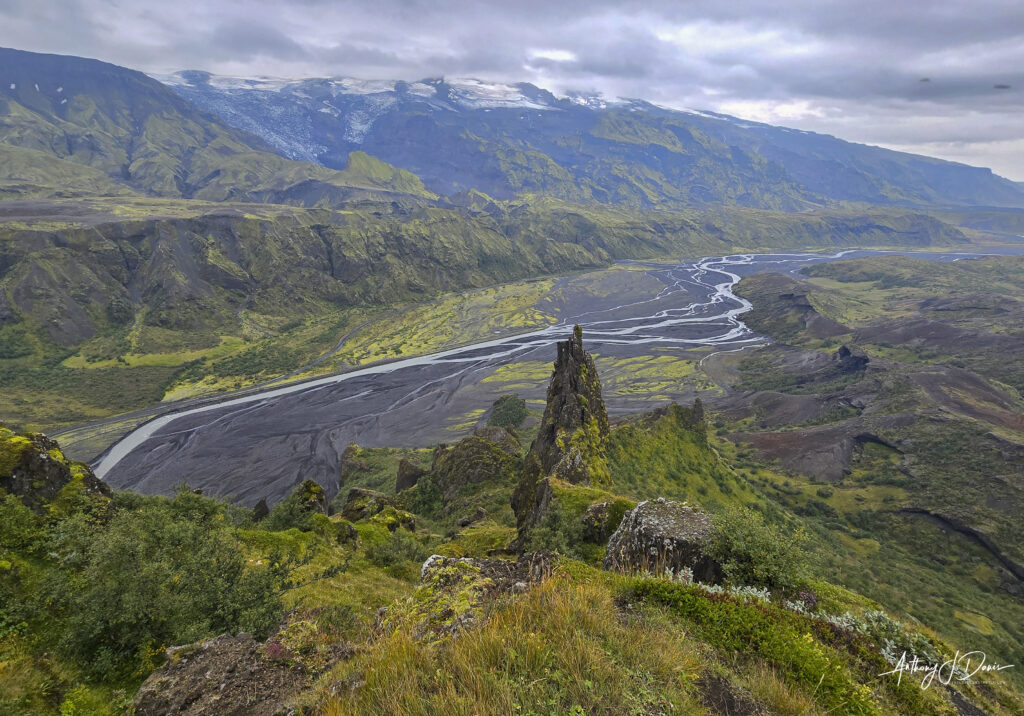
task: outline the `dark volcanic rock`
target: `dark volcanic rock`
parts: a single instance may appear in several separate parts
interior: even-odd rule
[[[737,433],[728,437],[731,441],[750,444],[766,459],[779,461],[784,468],[824,482],[838,482],[848,474],[854,455],[867,444],[872,443],[882,445],[900,452],[900,448],[866,429],[867,421],[855,419],[831,426],[776,432]],[[892,428],[911,422],[916,418],[912,415],[900,416],[888,416],[877,421],[879,427]]]
[[[676,573],[685,568],[692,569],[694,580],[715,584],[722,579],[721,566],[706,553],[714,529],[710,515],[689,505],[659,498],[642,502],[624,516],[618,528],[609,540],[604,565],[606,569],[627,572],[645,571],[660,572],[669,569]]]
[[[0,424],[0,490],[19,497],[26,506],[35,511],[40,512],[47,503],[56,498],[63,488],[73,482],[80,482],[81,488],[86,495],[112,496],[110,488],[96,477],[86,464],[69,462],[62,453],[57,443],[43,434],[16,434]]]
[[[389,506],[395,507],[395,500],[386,494],[365,488],[353,487],[349,492],[341,511],[341,516],[352,522],[371,517],[379,513]]]
[[[267,504],[266,498],[262,498],[253,508],[253,519],[257,521],[261,520],[268,516],[269,512],[269,508]]]
[[[325,490],[319,484],[312,480],[306,479],[298,486],[293,493],[297,498],[302,509],[311,513],[317,513],[328,514],[329,510],[329,504]]]
[[[476,511],[471,515],[462,518],[457,522],[457,526],[461,528],[467,527],[486,518],[488,512],[482,507],[478,507]]]
[[[152,674],[141,686],[134,700],[136,716],[163,716],[174,713],[189,716],[281,716],[291,712],[288,702],[306,683],[305,671],[284,660],[274,661],[262,656],[259,644],[248,634],[239,634],[236,638],[226,634],[193,645],[168,649],[166,664]]]
[[[522,467],[519,457],[520,443],[513,433],[497,427],[479,429],[451,447],[439,446],[435,451],[431,471],[442,494],[442,499],[446,505],[452,502],[463,486],[486,482],[497,482],[511,484]]]
[[[603,544],[607,542],[613,532],[611,524],[612,506],[611,500],[592,504],[584,511],[581,520],[583,524],[583,537],[585,541],[597,544]]]
[[[866,369],[870,360],[868,356],[859,348],[843,345],[831,356],[835,367],[841,374],[854,374],[862,372]]]
[[[541,524],[548,511],[555,496],[551,482],[551,478],[545,477],[535,484],[533,494],[533,501],[529,506],[522,521],[518,526],[518,535],[517,544],[512,546],[517,549],[522,547],[527,532]]]
[[[609,431],[608,421],[597,371],[592,358],[583,348],[581,329],[576,325],[572,339],[557,343],[557,356],[547,394],[547,403],[539,432],[527,455],[522,475],[512,501],[521,535],[529,526],[538,522],[538,487],[549,475],[573,484],[606,484],[610,479],[605,455]]]
[[[404,458],[400,460],[397,470],[396,481],[396,492],[400,492],[416,485],[420,477],[421,477],[427,472]]]
[[[339,461],[339,486],[345,484],[352,476],[360,471],[368,469],[368,465],[360,458],[361,453],[361,449],[356,443],[350,443],[341,454]]]

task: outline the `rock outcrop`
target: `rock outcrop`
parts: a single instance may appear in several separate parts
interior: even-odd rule
[[[399,463],[397,470],[395,491],[399,492],[412,487],[417,484],[419,478],[426,474],[425,470],[415,465],[403,457]]]
[[[547,403],[539,432],[526,457],[523,471],[512,501],[521,538],[525,530],[538,523],[545,506],[547,489],[541,484],[551,476],[570,484],[603,485],[610,481],[606,458],[609,424],[597,372],[592,358],[583,348],[581,328],[577,325],[570,339],[557,344],[557,356],[547,394]]]
[[[306,479],[294,490],[293,495],[303,510],[310,513],[315,513],[328,514],[329,510],[329,504],[325,490],[316,482],[310,479]]]
[[[870,359],[866,353],[859,348],[844,344],[831,355],[836,371],[843,375],[852,375],[863,372],[868,366]]]
[[[431,471],[446,507],[453,502],[462,487],[487,482],[513,483],[522,466],[519,457],[521,446],[514,433],[499,427],[487,427],[477,430],[451,447],[440,446],[435,450]]]
[[[419,619],[416,638],[437,639],[452,637],[477,621],[485,602],[502,594],[519,593],[549,576],[554,562],[554,554],[546,552],[537,552],[521,556],[517,561],[474,558],[450,558],[433,554],[421,567],[421,584],[414,597],[413,616]]]
[[[606,569],[624,572],[650,571],[657,573],[670,569],[677,573],[684,569],[691,569],[695,580],[708,583],[718,583],[722,577],[721,566],[706,553],[714,530],[710,514],[686,504],[660,498],[639,503],[632,511],[626,513],[608,543],[604,565]]]
[[[464,528],[481,521],[487,517],[487,511],[482,507],[478,507],[475,512],[460,519],[456,523],[459,528]]]
[[[603,501],[588,505],[581,518],[583,526],[583,539],[594,544],[603,544],[608,541],[614,529],[612,523],[613,501]]]
[[[361,471],[367,470],[368,466],[365,461],[361,459],[362,449],[355,443],[350,443],[341,454],[339,460],[339,486],[344,485],[354,476]]]
[[[387,507],[395,507],[395,500],[386,494],[365,488],[354,487],[350,489],[340,513],[343,517],[352,522],[371,517],[381,512]]]
[[[65,488],[81,491],[84,495],[110,497],[112,493],[109,487],[97,478],[86,464],[68,461],[55,441],[42,434],[17,434],[0,424],[0,492],[5,492],[19,497],[26,506],[39,513],[47,503],[57,498]]]

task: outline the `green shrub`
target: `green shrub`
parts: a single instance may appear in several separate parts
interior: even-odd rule
[[[311,509],[308,499],[297,489],[283,500],[273,507],[269,514],[259,523],[260,528],[270,531],[282,531],[293,528],[308,532],[314,529],[313,515],[318,513]]]
[[[753,604],[722,595],[708,594],[702,590],[665,581],[666,580],[635,580],[631,595],[666,605],[677,615],[687,620],[697,635],[719,649],[728,652],[753,653],[769,661],[787,680],[813,690],[815,700],[831,712],[865,716],[881,713],[868,688],[855,680],[846,659],[836,652],[813,639],[804,621],[775,607]]]
[[[224,632],[246,631],[263,637],[281,616],[277,576],[265,568],[247,567],[241,546],[222,506],[218,502],[183,492],[175,498],[128,498],[134,509],[118,509],[106,527],[89,529],[81,514],[61,523],[51,536],[51,549],[65,568],[51,582],[48,595],[53,613],[67,618],[61,646],[90,674],[107,679],[113,674],[146,673],[167,646],[190,642]]]
[[[375,543],[370,543],[367,547],[366,556],[372,565],[384,568],[399,566],[409,562],[421,563],[429,554],[427,548],[412,534],[406,530],[398,529],[385,540]]]
[[[0,555],[6,550],[33,551],[37,548],[45,533],[40,525],[40,519],[25,506],[16,496],[5,494],[0,494]]]
[[[526,551],[549,551],[573,557],[583,557],[578,553],[583,541],[583,525],[576,514],[564,509],[560,500],[554,498],[540,523],[531,529],[527,535],[525,547]]]
[[[528,413],[525,400],[514,394],[508,394],[500,397],[494,402],[487,425],[511,429],[518,428],[526,418]]]
[[[806,577],[807,567],[804,555],[806,535],[802,527],[792,532],[782,529],[775,525],[766,523],[761,513],[749,508],[729,508],[714,517],[715,529],[710,549],[710,554],[720,562],[729,581],[738,584],[762,586],[770,589],[793,588]]]

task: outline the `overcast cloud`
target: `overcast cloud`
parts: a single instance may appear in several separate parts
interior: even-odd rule
[[[558,93],[579,90],[646,99],[665,106],[715,110],[744,117],[989,167],[1009,178],[1024,182],[1024,3],[1020,0],[867,0],[859,3],[830,0],[674,0],[643,2],[528,0],[493,2],[446,0],[379,0],[372,2],[313,0],[0,0],[0,45],[28,50],[88,56],[151,72],[199,68],[213,73],[289,77],[338,75],[409,80],[440,76],[531,82]]]

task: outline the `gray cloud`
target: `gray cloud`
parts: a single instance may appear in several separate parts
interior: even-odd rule
[[[705,0],[472,2],[468,0],[215,0],[168,3],[151,0],[0,0],[0,44],[23,49],[84,55],[148,71],[194,68],[218,73],[299,77],[332,75],[409,80],[442,75],[531,82],[556,92],[580,90],[643,98],[669,106],[708,109],[982,165],[1019,181],[1024,176],[1024,15],[1020,0],[775,0]]]

